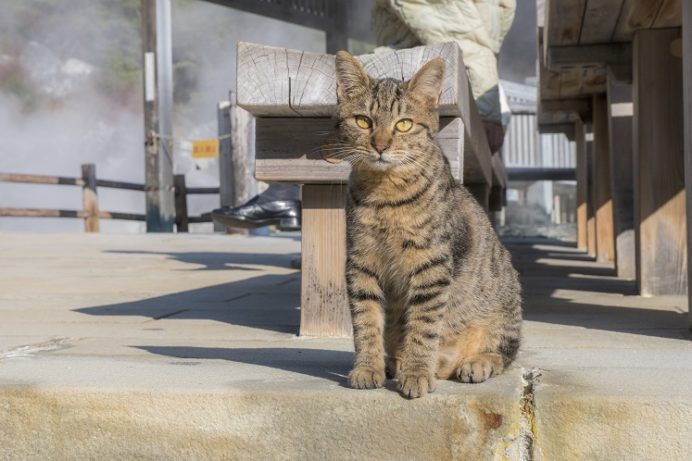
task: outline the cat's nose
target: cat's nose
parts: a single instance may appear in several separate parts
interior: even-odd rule
[[[375,142],[377,143],[373,143],[372,145],[376,151],[380,154],[382,154],[384,150],[385,150],[389,147],[389,143],[387,142]]]

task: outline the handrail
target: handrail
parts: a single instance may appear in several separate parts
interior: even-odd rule
[[[0,182],[14,183],[79,186],[83,188],[83,209],[78,210],[35,208],[0,207],[0,217],[35,217],[58,218],[72,218],[85,219],[85,232],[99,232],[99,220],[104,219],[139,221],[146,221],[146,215],[137,213],[106,211],[99,211],[97,191],[98,187],[145,192],[147,187],[143,184],[115,180],[97,179],[94,164],[84,164],[82,168],[82,177],[71,177],[16,173],[0,173]],[[187,194],[219,194],[220,187],[185,187],[185,175],[176,175],[175,185],[176,207],[176,220],[178,232],[188,232],[188,223],[199,223],[212,222],[210,214],[206,213],[199,216],[187,216]]]

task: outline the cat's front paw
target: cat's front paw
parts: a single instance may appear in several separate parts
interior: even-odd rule
[[[399,381],[399,388],[404,396],[412,399],[421,397],[430,392],[433,392],[435,388],[435,379],[432,371],[424,369],[416,369],[412,370],[401,370],[398,377]]]
[[[385,373],[384,369],[381,370],[365,366],[357,366],[349,373],[349,383],[352,388],[359,389],[373,389],[382,387],[385,382]]]

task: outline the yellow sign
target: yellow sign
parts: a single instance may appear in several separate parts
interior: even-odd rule
[[[193,150],[192,151],[192,158],[214,158],[219,156],[219,143],[218,139],[212,139],[210,140],[196,140],[192,141]]]

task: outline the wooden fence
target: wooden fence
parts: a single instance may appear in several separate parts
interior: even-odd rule
[[[98,193],[98,187],[145,192],[145,184],[100,179],[96,178],[96,166],[92,164],[81,165],[82,173],[81,177],[68,177],[25,174],[0,173],[0,182],[55,185],[82,186],[83,203],[82,208],[78,210],[64,209],[22,208],[6,208],[0,207],[0,217],[36,217],[59,218],[77,218],[84,219],[85,227],[85,232],[99,232],[99,224],[101,219],[111,219],[137,221],[146,221],[145,214],[103,211],[99,210]],[[185,175],[176,175],[174,179],[175,197],[176,226],[178,232],[188,232],[190,223],[212,222],[209,212],[198,216],[189,216],[187,212],[187,195],[192,194],[219,194],[219,187],[186,187]]]

